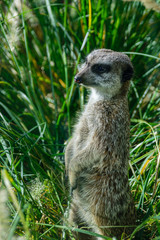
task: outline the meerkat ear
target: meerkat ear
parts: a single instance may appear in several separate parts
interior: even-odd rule
[[[128,81],[132,78],[134,71],[132,66],[128,64],[127,65],[122,75],[122,82],[124,82]]]

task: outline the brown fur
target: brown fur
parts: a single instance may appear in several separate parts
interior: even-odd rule
[[[135,209],[131,194],[129,187],[128,176],[129,144],[129,136],[130,126],[128,104],[127,99],[127,95],[129,84],[129,79],[123,83],[122,77],[126,68],[125,65],[132,67],[129,58],[123,54],[105,50],[97,50],[91,53],[88,57],[89,65],[81,70],[76,76],[83,79],[82,84],[91,84],[92,79],[97,82],[95,87],[98,95],[92,94],[91,95],[83,113],[79,118],[78,122],[74,129],[73,136],[66,149],[65,158],[66,166],[66,170],[69,177],[69,182],[73,193],[71,206],[68,221],[72,226],[81,227],[99,234],[112,237],[114,236],[120,239],[123,232],[130,234],[133,228],[124,226],[135,225]],[[93,62],[111,62],[113,74],[115,78],[112,79],[112,71],[108,78],[107,72],[100,76],[96,76],[95,80],[93,74],[89,68]],[[110,90],[111,94],[109,98],[105,93],[108,92],[108,85],[105,92],[104,87],[100,88],[98,84],[103,78],[106,81],[116,81],[117,86],[111,85]],[[90,235],[76,233],[74,238],[81,240],[103,239],[89,236]],[[117,65],[114,68],[115,60]],[[115,226],[123,226],[121,227],[113,227]],[[101,99],[101,92],[103,96]]]

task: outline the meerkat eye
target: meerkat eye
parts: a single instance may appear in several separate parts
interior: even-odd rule
[[[107,64],[96,64],[94,65],[93,65],[91,69],[92,71],[93,72],[97,74],[101,74],[106,72],[106,73],[110,71],[111,70],[111,66]]]

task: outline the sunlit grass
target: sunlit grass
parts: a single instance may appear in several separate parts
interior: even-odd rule
[[[87,93],[83,88],[78,88],[74,83],[74,79],[78,66],[92,49],[104,47],[128,53],[133,63],[136,72],[130,88],[129,99],[131,122],[131,141],[129,179],[139,218],[138,225],[130,239],[136,234],[141,239],[158,239],[160,232],[160,188],[159,169],[160,155],[159,151],[160,143],[160,96],[159,71],[160,61],[159,26],[160,22],[159,13],[148,10],[139,2],[105,1],[96,1],[84,0],[76,2],[66,0],[62,3],[47,0],[37,1],[25,1],[21,6],[20,1],[12,1],[6,0],[1,4],[0,39],[1,56],[0,73],[0,148],[1,186],[8,194],[6,219],[9,219],[9,223],[6,227],[8,236],[7,240],[25,236],[29,239],[73,239],[71,229],[64,220],[64,214],[68,205],[69,193],[64,171],[64,151],[66,140],[70,137],[77,110],[83,109]],[[75,231],[85,231],[82,229],[75,229]]]

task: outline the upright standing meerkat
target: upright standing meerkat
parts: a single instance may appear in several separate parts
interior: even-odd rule
[[[92,51],[87,57],[86,61],[79,72],[75,77],[75,81],[91,90],[91,94],[83,112],[74,128],[73,135],[66,148],[65,155],[66,172],[67,172],[72,193],[72,198],[71,207],[69,213],[69,222],[72,226],[79,227],[83,227],[87,230],[110,237],[114,236],[120,239],[123,232],[130,234],[131,230],[130,226],[135,224],[135,209],[129,186],[128,177],[129,145],[130,125],[128,104],[127,95],[129,87],[129,81],[133,74],[133,67],[129,58],[125,54],[105,49],[100,49]],[[80,233],[75,233],[75,238],[79,240],[103,239],[100,237],[95,237]]]

